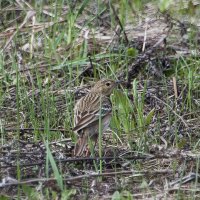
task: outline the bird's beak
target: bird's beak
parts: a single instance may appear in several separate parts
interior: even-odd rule
[[[121,80],[117,80],[117,81],[115,82],[117,86],[118,85],[123,82]]]

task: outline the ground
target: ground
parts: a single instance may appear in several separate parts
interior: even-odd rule
[[[6,1],[1,2],[1,8],[0,43],[1,47],[0,66],[0,131],[1,135],[0,156],[0,199],[134,199],[200,199],[200,194],[199,186],[200,126],[200,44],[199,1],[122,1],[117,2],[103,1],[55,1]],[[105,77],[123,81],[111,97],[113,108],[112,119],[110,127],[99,141],[90,157],[73,157],[73,150],[77,137],[73,132],[73,108],[76,101],[88,92],[93,84],[99,79]]]

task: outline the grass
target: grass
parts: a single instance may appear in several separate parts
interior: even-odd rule
[[[82,196],[86,199],[95,197],[91,190],[103,198],[102,192],[106,192],[104,184],[108,185],[107,197],[113,199],[130,199],[146,197],[159,197],[156,187],[162,192],[165,198],[172,198],[183,199],[190,196],[194,199],[200,195],[198,189],[199,159],[194,156],[199,154],[200,140],[199,136],[200,78],[199,55],[195,53],[198,49],[198,36],[199,28],[194,21],[200,16],[195,6],[188,4],[184,11],[172,6],[164,1],[136,1],[132,4],[128,1],[110,2],[107,6],[100,1],[94,2],[87,0],[76,2],[58,0],[40,4],[36,1],[19,4],[17,2],[3,1],[0,6],[6,12],[1,12],[2,18],[0,45],[2,49],[13,33],[7,30],[13,27],[17,32],[6,49],[0,53],[0,118],[2,166],[10,164],[17,164],[16,169],[12,170],[8,167],[9,175],[2,167],[0,175],[1,181],[5,177],[10,176],[17,180],[31,180],[35,178],[55,178],[55,182],[17,185],[9,191],[9,186],[0,189],[2,194],[0,198],[31,199],[69,199]],[[110,128],[112,134],[106,134],[104,139],[99,141],[99,157],[113,155],[117,157],[121,155],[121,160],[108,162],[100,160],[88,164],[76,162],[63,164],[57,160],[71,157],[73,143],[78,139],[72,131],[73,123],[73,107],[75,102],[77,87],[97,80],[104,77],[118,79],[123,71],[125,75],[123,81],[127,82],[128,87],[122,86],[114,92],[111,98],[113,105],[113,115]],[[166,49],[156,50],[146,62],[141,63],[140,68],[137,73],[132,75],[131,81],[127,78],[130,73],[129,69],[142,53],[143,38],[145,18],[147,16],[160,23],[166,19],[163,13],[169,13],[169,20],[173,25],[171,32],[167,37],[167,44]],[[90,178],[75,182],[67,182],[66,178],[87,174],[110,172],[117,172],[127,170],[136,170],[141,171],[142,176],[121,175],[110,177],[104,176],[99,179]],[[33,32],[32,20],[27,21],[25,26],[20,29],[20,25],[24,20],[29,8],[36,10],[37,27]],[[125,156],[140,155],[146,156],[150,155],[163,154],[169,158],[147,160],[128,160]],[[157,29],[152,37],[148,31],[146,45],[147,50],[156,44],[158,36]],[[114,5],[122,26],[128,36],[130,44],[126,45],[123,30],[117,29],[120,25],[110,5]],[[190,183],[186,183],[189,190],[185,189],[182,179],[192,171],[197,175]],[[153,172],[162,169],[172,169],[175,173],[163,174],[153,176]],[[45,161],[45,165],[37,165],[33,167],[21,168],[21,164],[40,162]],[[179,184],[169,188],[174,191],[166,190],[166,185],[180,178]],[[189,39],[182,40],[180,25],[185,25],[188,32],[183,36]],[[188,16],[189,24],[180,23],[182,18]],[[180,157],[180,151],[185,153],[191,160]],[[19,131],[24,128],[33,128],[32,132]],[[146,12],[150,3],[156,9]],[[50,26],[44,27],[44,22],[54,22]],[[160,66],[162,76],[156,76]],[[68,143],[63,141],[67,138],[73,139]],[[152,18],[157,13],[161,19]],[[9,154],[10,150],[16,151],[16,154]],[[143,174],[144,169],[152,174]],[[178,97],[175,96],[175,89],[178,90]],[[149,21],[149,31],[153,24]],[[172,81],[174,76],[177,88]],[[155,12],[159,7],[162,12]],[[14,131],[7,131],[10,127]],[[33,44],[30,38],[34,38]]]

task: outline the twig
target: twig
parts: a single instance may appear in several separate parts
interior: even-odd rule
[[[173,87],[176,100],[178,97],[178,93],[177,86],[176,77],[173,77]]]
[[[163,36],[162,38],[158,40],[158,41],[155,45],[144,53],[139,54],[137,58],[132,65],[128,68],[128,72],[126,71],[120,71],[120,72],[117,76],[118,79],[121,80],[128,74],[128,83],[132,81],[130,80],[133,79],[135,74],[137,74],[142,64],[146,63],[149,59],[149,56],[155,51],[156,47],[157,47],[165,40],[167,36]]]
[[[116,36],[119,29],[120,29],[119,25],[117,25],[114,31],[113,35],[110,40],[108,44],[105,49],[105,52],[107,52],[107,51],[113,42],[115,38],[115,36]]]
[[[35,11],[28,11],[26,16],[24,20],[20,25],[19,27],[10,37],[1,51],[2,52],[6,49],[14,37],[18,32],[21,28],[22,29],[29,19],[33,17],[36,13]]]
[[[87,174],[78,176],[67,178],[63,178],[62,180],[66,182],[75,181],[84,179],[88,179],[98,177],[110,177],[122,175],[132,175],[136,177],[140,176],[151,175],[166,174],[170,174],[178,172],[178,169],[177,171],[173,170],[159,170],[151,171],[147,170],[141,171],[136,171],[132,170],[130,171],[126,171],[110,172],[106,172],[99,174],[101,173]],[[31,184],[41,182],[55,181],[58,179],[54,178],[38,178],[36,179],[26,180],[17,182],[15,181],[12,183],[8,183],[0,184],[0,187],[4,187],[18,185]]]
[[[2,130],[6,132],[18,131],[24,133],[24,132],[37,131],[46,131],[47,129],[43,128],[6,128]],[[55,131],[64,132],[68,132],[64,129],[49,129],[47,130],[50,131]]]
[[[178,118],[182,121],[186,128],[188,128],[189,127],[183,118],[183,117],[176,113],[171,106],[170,106],[162,100],[157,97],[156,96],[152,94],[152,97],[156,99],[169,108]]]
[[[91,68],[94,69],[94,67],[92,61],[91,56],[88,56]]]
[[[79,159],[79,157],[63,159],[56,160],[54,161],[58,163],[69,162],[87,162],[98,161],[103,160],[108,162],[109,161],[116,161],[122,159],[134,160],[138,160],[153,159],[151,158],[155,159],[155,157],[154,156],[150,157],[144,156],[136,156],[122,157],[124,158],[120,157],[115,157],[111,156],[111,157],[80,157]],[[18,167],[16,166],[21,167],[25,167],[29,166],[42,165],[46,163],[46,161],[44,160],[39,162],[34,163],[22,164],[17,165],[13,165],[1,166],[1,168]]]
[[[146,18],[145,30],[144,35],[143,45],[142,50],[143,53],[145,51],[146,41],[147,36],[147,32],[148,22]]]
[[[118,161],[123,159],[124,160],[132,160],[130,161],[139,160],[145,160],[160,159],[172,157],[173,156],[166,155],[161,154],[161,155],[142,155],[130,156],[124,157],[120,156],[114,157],[115,156],[105,157],[79,157],[63,159],[58,159],[60,160],[55,159],[56,164],[57,163],[74,162],[86,162],[99,161],[101,160],[109,162],[112,161]],[[45,160],[38,162],[34,163],[22,164],[15,165],[11,165],[1,166],[1,168],[5,168],[16,167],[25,167],[38,165],[42,165],[46,163],[46,161]],[[176,154],[177,155],[172,155],[177,158],[178,155]]]
[[[124,37],[126,45],[127,43],[128,45],[129,41],[124,29],[122,24],[117,14],[113,5],[112,6],[112,2],[110,5],[114,15],[115,19],[119,25],[121,29],[121,32],[122,30]]]

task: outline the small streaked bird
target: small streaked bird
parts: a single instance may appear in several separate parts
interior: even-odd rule
[[[101,118],[101,125],[102,133],[105,132],[108,127],[110,123],[112,112],[112,105],[110,100],[110,96],[113,90],[119,82],[120,81],[115,81],[108,79],[102,79],[95,84],[87,95],[78,100],[78,101],[75,106],[74,111],[74,126],[73,131],[78,134],[79,138],[75,146],[74,155],[77,156],[82,156],[86,150],[87,145],[89,139],[94,140],[96,145],[99,133],[99,122]]]

